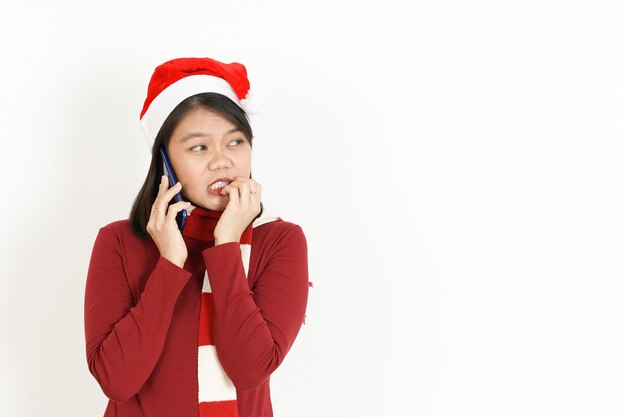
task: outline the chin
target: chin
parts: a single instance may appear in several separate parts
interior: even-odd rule
[[[224,211],[228,203],[228,198],[222,200],[221,202],[218,198],[220,197],[208,195],[206,196],[200,196],[200,198],[186,198],[186,196],[183,196],[184,200],[191,202],[194,206],[199,207],[210,210],[217,211]]]
[[[211,202],[206,202],[206,201],[198,205],[206,209],[216,211],[224,211],[227,205],[227,203]]]

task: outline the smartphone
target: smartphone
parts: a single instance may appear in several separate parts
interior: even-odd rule
[[[163,174],[168,176],[169,182],[169,188],[175,185],[177,182],[173,169],[171,165],[165,149],[162,145],[160,150],[163,162]],[[184,209],[177,214],[176,219],[179,229],[182,232],[186,223],[188,212]],[[183,201],[182,196],[180,192],[176,194],[175,198],[177,202]]]

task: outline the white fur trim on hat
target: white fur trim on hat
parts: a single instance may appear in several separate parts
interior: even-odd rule
[[[222,78],[205,74],[198,74],[185,77],[173,83],[166,88],[157,96],[154,99],[145,113],[140,122],[143,133],[150,148],[152,148],[155,139],[161,127],[166,119],[172,111],[180,102],[193,95],[205,92],[215,92],[225,95],[238,105],[245,111],[236,94],[228,82]]]
[[[261,111],[263,107],[264,103],[260,100],[258,95],[255,93],[253,94],[252,90],[249,90],[245,98],[241,100],[241,107],[245,110],[246,114],[251,115],[258,115]]]

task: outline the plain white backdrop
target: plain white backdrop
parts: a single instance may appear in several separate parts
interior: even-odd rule
[[[322,1],[308,2],[275,1],[101,2],[2,2],[0,14],[0,106],[1,164],[0,401],[3,416],[101,416],[107,400],[86,366],[83,327],[84,284],[93,242],[100,226],[125,218],[148,170],[149,151],[139,127],[139,115],[153,68],[174,57],[206,56],[247,66],[253,90],[266,103],[261,114],[253,117],[253,177],[262,184],[266,209],[302,226],[308,241],[311,288],[306,322],[288,356],[271,378],[275,416],[419,416],[430,417],[527,416],[622,416],[626,414],[625,258],[626,234],[624,183],[626,176],[626,8],[622,1]]]

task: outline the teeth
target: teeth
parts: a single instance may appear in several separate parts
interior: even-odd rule
[[[214,190],[219,188],[224,187],[230,183],[228,182],[226,182],[218,181],[210,187],[210,188]]]

